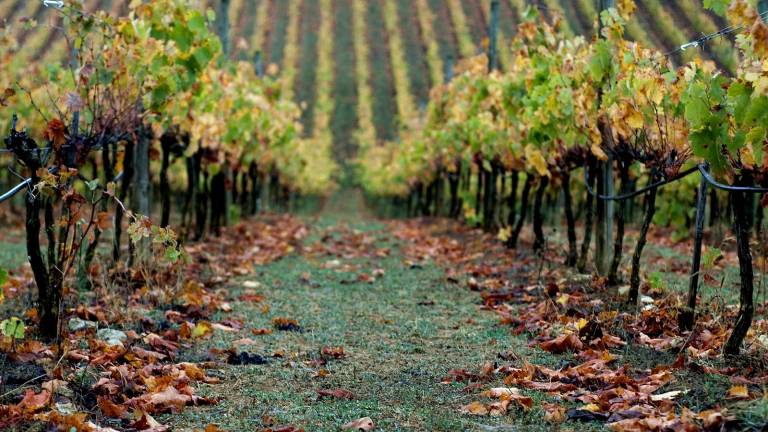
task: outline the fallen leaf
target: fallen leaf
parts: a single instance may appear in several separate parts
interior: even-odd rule
[[[232,345],[236,347],[246,345],[255,345],[259,343],[259,342],[253,339],[249,338],[241,338],[243,339],[239,339],[232,342]]]
[[[567,417],[565,408],[557,404],[553,403],[545,403],[541,405],[545,412],[544,420],[551,423],[561,423],[565,421]]]
[[[685,392],[683,391],[678,390],[676,391],[670,391],[662,394],[654,395],[651,396],[651,400],[655,402],[667,400],[667,401],[671,401],[679,395]]]
[[[359,419],[349,422],[341,426],[342,430],[369,431],[373,430],[375,426],[370,417],[364,417]]]
[[[99,408],[104,415],[108,417],[119,418],[123,418],[127,412],[127,407],[123,405],[119,405],[115,403],[108,398],[103,396],[97,396],[97,403]]]
[[[47,390],[44,390],[38,394],[31,389],[27,389],[23,398],[16,406],[24,413],[34,413],[44,408],[49,402],[52,394]]]
[[[163,425],[156,420],[149,414],[144,411],[139,410],[133,415],[137,420],[130,424],[130,427],[136,430],[147,432],[164,432],[170,429],[170,426]]]
[[[746,385],[733,385],[728,391],[728,397],[735,399],[744,399],[749,398],[749,393],[748,389]]]
[[[192,397],[186,394],[182,394],[180,391],[171,385],[162,391],[150,394],[146,397],[143,398],[149,407],[152,407],[154,411],[162,412],[168,410],[172,412],[180,412],[188,404],[192,402]]]
[[[345,356],[344,349],[343,347],[323,347],[321,351],[321,354],[326,357],[331,357],[337,359],[341,358]]]
[[[316,373],[311,376],[314,378],[320,378],[325,377],[330,375],[330,371],[329,371],[326,369],[319,369]]]
[[[463,414],[470,415],[483,416],[489,414],[489,410],[482,402],[475,401],[460,408],[459,412]]]
[[[239,330],[238,329],[231,326],[225,325],[221,323],[212,323],[211,326],[214,329],[226,332],[236,332]]]
[[[583,349],[584,345],[576,334],[565,334],[549,341],[543,342],[539,345],[541,349],[556,354],[561,354],[567,351],[578,351]]]
[[[338,389],[328,390],[322,389],[317,391],[320,398],[327,397],[352,400],[355,396],[351,391],[344,389]]]
[[[197,323],[192,327],[190,336],[193,338],[200,338],[209,337],[213,332],[213,327],[211,323],[206,321],[201,321]]]
[[[299,332],[302,330],[300,326],[296,320],[282,317],[277,318],[273,319],[273,325],[277,330],[284,331],[292,331]]]

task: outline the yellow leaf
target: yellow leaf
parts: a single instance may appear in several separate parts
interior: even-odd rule
[[[600,406],[596,404],[592,403],[591,404],[585,405],[582,409],[593,412],[600,412],[601,410]]]
[[[213,332],[213,328],[210,322],[204,321],[199,321],[194,327],[191,331],[191,337],[196,338],[207,336]]]
[[[740,149],[741,162],[747,167],[752,168],[754,167],[756,162],[754,154],[753,154],[751,146],[745,146]]]
[[[626,117],[626,121],[629,126],[634,129],[639,129],[643,128],[644,124],[643,117],[641,113],[633,109],[631,113]]]
[[[748,388],[744,385],[735,385],[730,388],[728,392],[728,397],[733,398],[749,398],[749,393]]]
[[[529,165],[535,169],[538,175],[543,176],[549,177],[550,174],[547,165],[547,163],[541,151],[530,145],[525,148],[525,156],[527,161]]]
[[[591,147],[591,151],[593,155],[602,161],[606,161],[608,160],[608,156],[607,155],[599,145],[595,144],[594,143]]]
[[[500,241],[505,242],[508,240],[511,235],[511,231],[512,231],[510,227],[505,227],[500,229],[497,237]]]

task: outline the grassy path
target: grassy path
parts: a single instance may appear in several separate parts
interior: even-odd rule
[[[353,200],[336,199],[328,206],[332,208],[311,223],[313,231],[302,252],[262,268],[231,290],[236,299],[255,281],[261,285],[254,291],[267,297],[263,303],[233,302],[233,316],[243,318],[247,327],[238,334],[216,332],[214,338],[188,360],[203,361],[209,347],[230,348],[233,340],[249,336],[258,343],[240,349],[270,358],[267,365],[227,366],[220,370],[223,383],[200,388],[201,394],[223,398],[217,406],[185,410],[164,420],[180,429],[199,428],[213,422],[228,430],[259,430],[268,426],[291,425],[310,431],[337,431],[343,423],[368,415],[376,424],[376,431],[417,430],[510,430],[497,427],[499,422],[528,422],[523,419],[477,419],[460,415],[456,409],[474,397],[462,391],[466,384],[440,384],[451,369],[476,368],[508,349],[526,350],[523,340],[513,340],[507,328],[497,327],[494,315],[480,312],[477,294],[446,280],[443,270],[431,265],[415,268],[408,267],[385,224],[364,218],[352,224],[348,218],[360,213]],[[270,328],[275,317],[296,318],[303,332],[279,331],[254,337],[249,329]],[[351,400],[318,397],[318,389],[340,389],[350,390],[356,396]],[[345,357],[322,364],[321,348],[343,346]],[[358,275],[382,273],[374,282],[359,281]],[[315,377],[321,369],[329,371],[327,377]],[[497,426],[480,426],[477,421]],[[282,357],[272,357],[273,353],[282,353]]]

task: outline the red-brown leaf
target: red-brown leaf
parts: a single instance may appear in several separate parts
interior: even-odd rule
[[[320,398],[327,397],[352,400],[355,396],[351,391],[344,389],[338,389],[328,390],[322,389],[317,391]]]

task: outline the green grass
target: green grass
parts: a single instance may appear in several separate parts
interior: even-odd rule
[[[20,238],[19,242],[10,242],[6,241],[0,242],[0,268],[9,269],[7,270],[18,268],[26,262],[26,246]]]
[[[164,419],[178,428],[202,427],[209,423],[216,423],[230,430],[254,430],[265,426],[261,418],[268,416],[280,424],[293,424],[312,431],[337,431],[341,424],[369,415],[381,431],[412,430],[434,431],[477,430],[508,430],[496,427],[512,425],[530,430],[550,430],[550,425],[541,422],[542,413],[535,409],[529,413],[515,412],[503,418],[474,418],[458,414],[458,407],[482,397],[463,392],[464,384],[440,384],[449,370],[466,368],[474,373],[483,363],[498,359],[498,354],[510,350],[535,363],[555,365],[560,359],[529,347],[524,337],[513,337],[507,328],[498,326],[495,316],[480,311],[477,294],[445,281],[443,270],[433,265],[415,269],[405,266],[397,244],[383,234],[381,224],[369,222],[356,226],[377,235],[376,248],[392,247],[392,256],[385,258],[340,259],[342,263],[356,266],[363,273],[382,267],[386,276],[372,284],[353,282],[356,274],[321,268],[322,263],[335,257],[291,257],[261,268],[249,280],[261,281],[270,309],[265,315],[260,304],[234,302],[233,306],[250,328],[270,327],[273,317],[287,317],[297,319],[305,332],[276,332],[262,336],[251,336],[261,343],[245,350],[267,356],[279,350],[284,351],[286,358],[277,358],[263,366],[225,366],[219,371],[225,378],[222,384],[201,387],[200,393],[223,398],[217,406],[188,410]],[[323,378],[312,378],[315,371],[307,362],[318,357],[323,346],[344,346],[346,358],[331,361],[325,366],[332,374]],[[236,335],[217,332],[213,338],[188,355],[187,360],[202,360],[209,347],[228,348],[232,340],[246,336],[245,331]],[[346,388],[356,394],[354,401],[318,399],[317,389]],[[338,216],[331,215],[317,220],[314,240],[326,228],[339,223]],[[236,283],[231,294],[236,298],[240,289]],[[542,395],[533,393],[536,399],[541,401]]]

